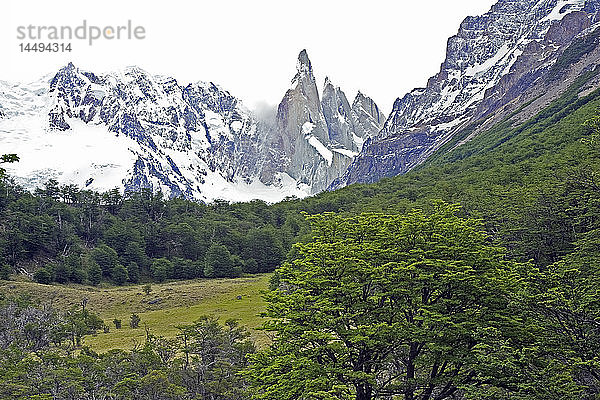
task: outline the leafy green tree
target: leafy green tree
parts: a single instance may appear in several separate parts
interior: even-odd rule
[[[255,274],[259,272],[259,269],[257,261],[253,258],[252,258],[245,260],[243,264],[243,272],[251,274]]]
[[[129,279],[128,272],[127,268],[121,264],[117,264],[113,269],[111,272],[111,277],[114,282],[118,285],[122,285],[126,283]]]
[[[12,271],[12,268],[7,264],[0,264],[0,280],[8,280]]]
[[[121,259],[124,264],[135,262],[140,266],[147,268],[149,264],[148,261],[148,257],[146,256],[143,243],[135,241],[127,243],[121,255]]]
[[[518,325],[510,294],[519,290],[519,281],[512,264],[505,261],[502,249],[490,246],[477,221],[456,217],[457,207],[439,204],[430,216],[416,210],[403,216],[370,214],[347,218],[329,214],[310,217],[314,234],[312,242],[296,245],[297,259],[278,270],[281,286],[265,296],[268,305],[265,329],[275,332],[273,345],[253,357],[248,376],[253,384],[255,397],[264,399],[331,398],[362,400],[398,396],[406,400],[451,398],[480,383],[479,361],[482,357],[474,349],[487,343],[481,332],[494,328],[512,333]]]
[[[235,261],[226,246],[215,243],[214,242],[209,248],[206,255],[204,275],[209,278],[214,278],[235,277],[240,275],[240,271],[235,268]]]
[[[285,254],[281,240],[277,231],[271,226],[252,230],[247,235],[245,251],[246,259],[254,259],[257,264],[257,272],[268,272],[272,271],[279,266],[283,259]]]
[[[192,262],[179,257],[176,257],[172,259],[173,265],[172,276],[169,276],[173,279],[186,279],[189,271],[191,269],[189,265],[193,263]]]
[[[536,287],[537,291],[531,302],[534,313],[532,317],[541,322],[540,339],[546,355],[551,354],[554,359],[572,367],[573,377],[586,392],[585,398],[597,398],[600,394],[600,304],[599,300],[600,276],[600,228],[587,233],[578,241],[575,251],[543,272]]]
[[[69,274],[66,280],[78,283],[84,283],[87,277],[83,265],[81,255],[79,251],[75,251],[64,257],[63,256],[62,262],[65,266],[65,268]]]
[[[140,269],[137,263],[133,262],[130,262],[127,267],[128,277],[129,281],[133,283],[138,283],[140,278]]]
[[[79,267],[71,268],[70,280],[73,282],[81,284],[85,282],[87,278],[87,274],[85,270],[84,271],[83,266],[77,266]]]
[[[169,260],[165,258],[161,258],[153,261],[151,268],[151,272],[154,279],[158,282],[162,282],[166,280],[172,274],[173,268],[173,263]]]
[[[115,387],[115,392],[120,400],[153,399],[168,400],[184,400],[185,389],[169,381],[167,374],[163,371],[159,370],[151,370],[149,373],[139,378],[135,377],[128,377],[119,382]]]
[[[74,305],[65,315],[65,326],[66,332],[71,339],[71,344],[73,348],[81,346],[84,336],[87,335],[96,333],[99,329],[103,329],[104,325],[105,325],[102,319],[97,315],[84,308],[80,308]]]
[[[69,281],[72,272],[67,264],[63,262],[60,262],[56,264],[51,265],[54,272],[54,281],[58,282],[59,283],[65,283]]]
[[[247,397],[245,392],[246,386],[245,380],[240,376],[240,372],[248,366],[247,356],[255,352],[255,347],[249,339],[249,333],[234,320],[227,320],[224,327],[216,319],[204,316],[194,323],[189,325],[178,326],[179,332],[178,339],[181,344],[180,351],[184,358],[180,360],[181,368],[178,374],[184,387],[186,387],[192,398],[242,399]]]
[[[168,242],[169,253],[171,257],[177,257],[189,259],[197,259],[199,255],[199,248],[195,230],[187,223],[178,223],[170,225],[166,228],[165,235]]]
[[[34,273],[33,278],[36,282],[43,284],[50,284],[52,281],[52,274],[45,268],[40,268]]]
[[[118,255],[115,250],[105,244],[101,244],[92,250],[91,255],[92,259],[101,267],[103,276],[107,278],[110,278],[112,270],[118,263]]]
[[[93,285],[96,286],[101,283],[102,277],[102,269],[97,262],[93,261],[89,265],[87,273],[89,282]]]

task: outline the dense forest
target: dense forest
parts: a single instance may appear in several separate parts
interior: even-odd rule
[[[425,206],[438,199],[461,205],[463,215],[483,219],[487,231],[500,244],[508,248],[512,257],[519,260],[532,260],[541,266],[553,263],[572,250],[579,235],[596,227],[598,216],[595,212],[597,190],[598,142],[586,139],[596,127],[600,95],[597,91],[581,99],[576,95],[586,79],[580,79],[573,87],[541,113],[525,123],[515,126],[510,117],[458,148],[453,147],[472,130],[468,128],[431,158],[423,167],[404,176],[385,179],[373,185],[355,185],[302,200],[291,199],[272,205],[259,201],[244,203],[215,202],[207,205],[176,199],[166,199],[160,192],[120,193],[116,190],[100,194],[50,180],[33,194],[3,178],[0,193],[0,266],[4,277],[13,273],[25,274],[42,283],[67,282],[98,284],[101,280],[119,284],[131,282],[202,277],[229,277],[241,274],[272,271],[281,264],[293,243],[309,237],[310,229],[303,215],[333,212],[354,215],[364,211],[398,213]],[[7,156],[5,162],[16,161]]]
[[[225,277],[276,270],[268,294],[265,330],[274,334],[271,345],[257,351],[234,321],[222,326],[211,318],[189,323],[175,339],[156,338],[148,331],[146,344],[132,350],[96,354],[72,341],[74,323],[85,331],[98,329],[95,319],[80,311],[42,309],[19,299],[5,299],[2,308],[0,392],[4,398],[25,399],[401,399],[405,400],[480,399],[597,399],[600,394],[600,91],[579,98],[580,80],[558,100],[526,123],[515,123],[510,117],[456,149],[455,145],[471,132],[467,129],[415,171],[371,185],[357,185],[305,199],[291,199],[271,205],[262,202],[198,204],[179,199],[166,199],[159,193],[94,193],[49,181],[44,188],[29,194],[3,175],[0,191],[0,250],[3,279],[25,276],[42,283],[121,284],[201,277]],[[54,338],[47,337],[50,326],[56,326]]]

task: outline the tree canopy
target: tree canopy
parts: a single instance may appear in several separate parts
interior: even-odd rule
[[[276,332],[273,346],[254,357],[250,375],[255,385],[257,398],[272,399],[335,398],[375,399],[401,395],[404,400],[451,398],[461,388],[477,384],[479,379],[477,346],[485,341],[486,329],[502,327],[510,328],[514,311],[510,294],[518,291],[520,286],[515,264],[504,260],[504,250],[490,244],[477,220],[458,218],[456,206],[438,204],[430,215],[415,210],[407,215],[366,214],[349,218],[328,214],[309,217],[315,234],[310,242],[296,245],[296,258],[279,270],[279,288],[265,296],[268,303],[266,330]]]

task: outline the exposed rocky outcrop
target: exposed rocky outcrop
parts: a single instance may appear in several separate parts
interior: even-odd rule
[[[285,95],[278,108],[276,126],[269,132],[268,145],[268,152],[261,176],[263,182],[272,183],[278,172],[284,172],[299,182],[309,185],[313,194],[325,189],[332,181],[341,176],[357,154],[365,138],[377,135],[381,128],[382,115],[375,103],[361,93],[351,107],[344,92],[326,79],[321,100],[312,66],[305,49],[298,56],[297,72],[292,81],[292,86]]]
[[[175,78],[152,75],[135,66],[102,76],[83,70],[70,63],[49,78],[27,85],[0,83],[0,101],[9,107],[6,125],[0,127],[7,134],[0,136],[0,146],[18,148],[23,157],[13,174],[23,185],[34,188],[50,178],[95,190],[107,190],[116,187],[126,191],[160,190],[169,196],[205,201],[221,198],[238,201],[256,198],[275,202],[289,196],[303,196],[323,190],[346,170],[365,138],[376,135],[381,128],[378,107],[369,99],[360,94],[351,108],[343,91],[327,81],[322,100],[306,50],[298,56],[297,72],[278,109],[276,123],[263,122],[242,105],[240,100],[214,83],[180,84]],[[90,157],[70,157],[57,161],[54,154],[67,154],[71,146],[74,153],[90,152]]]
[[[460,27],[458,34],[448,40],[447,53],[439,73],[432,77],[425,88],[416,89],[397,100],[380,136],[367,142],[362,152],[353,162],[344,175],[329,187],[333,189],[357,182],[374,182],[384,177],[405,173],[423,162],[457,133],[474,124],[481,125],[485,119],[497,121],[496,115],[507,115],[498,111],[520,98],[528,92],[551,90],[554,96],[545,96],[547,101],[561,94],[555,88],[567,88],[556,79],[553,85],[541,85],[541,80],[546,81],[556,77],[566,67],[559,64],[562,56],[580,34],[584,34],[598,21],[599,0],[500,0],[483,16],[466,18]],[[475,129],[474,134],[481,130]]]
[[[358,150],[352,136],[354,129],[352,125],[351,108],[344,92],[338,87],[334,86],[328,78],[326,78],[323,92],[322,105],[323,113],[327,126],[329,139],[332,145],[354,151]]]
[[[359,151],[361,151],[364,142],[370,138],[378,136],[384,126],[387,117],[380,110],[376,103],[369,97],[359,91],[353,102],[351,109],[351,116],[354,136],[354,140],[357,145]]]
[[[49,127],[54,130],[69,131],[74,120],[81,121],[88,125],[105,125],[110,132],[133,139],[138,146],[133,151],[136,159],[127,177],[123,177],[124,187],[128,190],[139,190],[143,188],[162,189],[172,196],[199,197],[208,172],[217,173],[227,181],[232,182],[237,176],[252,177],[257,174],[259,151],[257,129],[258,123],[236,98],[213,83],[200,82],[182,86],[173,78],[153,76],[136,67],[128,68],[121,72],[102,76],[78,69],[71,62],[56,74],[50,84],[50,96],[54,103],[49,112]]]

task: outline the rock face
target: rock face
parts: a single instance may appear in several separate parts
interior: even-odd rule
[[[600,86],[600,0],[499,0],[486,15],[465,18],[456,36],[448,40],[446,56],[438,74],[430,78],[425,88],[415,89],[396,101],[387,121],[373,100],[359,92],[351,104],[343,90],[327,79],[320,93],[308,53],[302,50],[297,61],[297,71],[278,108],[275,123],[262,122],[234,96],[214,83],[181,84],[173,78],[154,76],[134,67],[110,74],[99,75],[68,65],[52,76],[29,85],[15,85],[0,81],[0,147],[21,155],[21,163],[9,166],[9,172],[27,187],[34,187],[51,178],[100,191],[116,187],[126,190],[159,189],[169,195],[204,201],[220,198],[237,201],[256,199],[278,201],[287,196],[303,196],[357,182],[372,182],[412,170],[448,142],[457,147],[509,116],[515,123],[532,117],[583,77],[585,82],[581,97]]]
[[[167,196],[206,201],[221,198],[235,201],[256,198],[273,201],[292,195],[302,196],[307,192],[299,190],[291,180],[284,185],[264,186],[258,179],[262,141],[260,136],[261,124],[238,99],[216,84],[200,82],[182,85],[172,78],[151,75],[136,67],[104,75],[97,75],[68,64],[52,77],[29,85],[1,84],[0,104],[8,105],[7,119],[2,119],[0,145],[20,154],[22,161],[11,166],[11,174],[26,187],[37,187],[49,178],[100,191],[116,187],[126,191],[137,191],[144,188],[163,191]]]
[[[81,69],[70,63],[55,74],[32,84],[15,85],[0,81],[0,146],[21,155],[21,162],[10,166],[10,173],[23,185],[31,188],[41,185],[49,178],[95,190],[107,190],[117,187],[124,191],[162,190],[167,196],[209,201],[219,198],[234,201],[257,199],[278,201],[288,196],[303,196],[321,191],[344,172],[366,138],[377,135],[383,120],[374,102],[360,94],[351,108],[343,91],[327,81],[321,101],[312,66],[305,50],[298,57],[297,74],[279,106],[275,125],[262,122],[234,96],[216,84],[202,82],[182,84],[170,77],[154,76],[135,66],[101,76]]]
[[[353,138],[359,151],[361,151],[365,141],[370,138],[376,137],[380,133],[384,126],[386,119],[385,115],[380,110],[373,100],[359,91],[351,107],[351,114],[353,130],[354,134]]]
[[[328,136],[333,146],[347,149],[351,151],[357,151],[357,145],[353,139],[352,135],[354,131],[352,123],[351,107],[347,99],[345,94],[339,87],[335,87],[327,77],[323,91],[322,105],[323,113],[328,129]]]
[[[272,183],[277,172],[284,172],[297,181],[310,186],[312,194],[326,189],[332,181],[341,176],[357,154],[366,138],[376,136],[382,128],[383,117],[375,103],[366,96],[359,94],[351,107],[344,92],[326,79],[321,100],[312,67],[306,51],[304,49],[298,56],[297,72],[288,91],[279,105],[276,120],[276,127],[270,131],[267,141],[269,149],[261,176],[263,182]]]
[[[333,189],[357,182],[374,182],[382,178],[404,173],[420,164],[465,127],[496,114],[501,109],[530,90],[543,92],[541,83],[558,71],[554,65],[579,36],[589,34],[598,20],[599,0],[500,0],[483,16],[466,18],[461,25],[458,34],[448,40],[446,57],[438,74],[429,79],[427,86],[412,91],[396,101],[379,137],[368,140],[362,152],[353,162],[344,175],[329,187]]]
[[[69,64],[58,72],[51,82],[49,94],[53,104],[48,113],[50,130],[63,131],[73,131],[71,124],[81,122],[91,126],[103,126],[117,136],[122,135],[135,141],[133,169],[122,180],[125,190],[137,190],[144,188],[165,190],[170,196],[201,197],[208,173],[217,174],[227,182],[232,182],[239,176],[251,178],[257,174],[258,143],[257,122],[235,97],[213,83],[196,83],[182,86],[173,78],[155,77],[136,67],[128,68],[118,73],[101,76],[76,68],[73,64]]]

